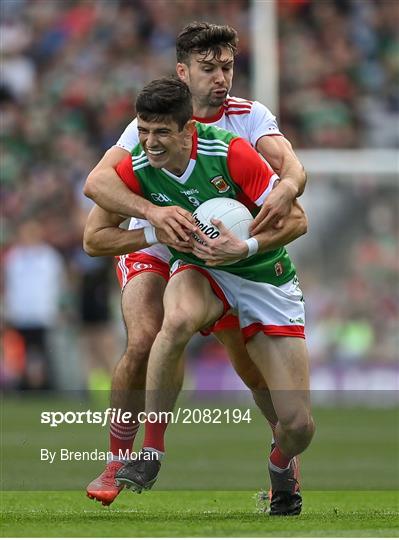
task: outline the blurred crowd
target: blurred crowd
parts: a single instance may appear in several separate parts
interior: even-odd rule
[[[330,180],[330,185],[324,189],[324,197],[333,201],[325,216],[324,230],[319,236],[310,230],[310,244],[314,238],[315,243],[304,256],[296,256],[306,301],[308,340],[313,365],[327,364],[339,367],[351,367],[367,362],[388,365],[399,361],[399,291],[398,287],[399,265],[399,245],[397,241],[399,228],[398,197],[398,186],[379,186],[379,178],[372,178],[370,184],[354,182],[348,185],[346,177],[341,184]]]
[[[280,64],[280,110],[281,124],[286,135],[297,147],[353,148],[358,147],[396,148],[399,143],[399,92],[399,4],[391,0],[280,0],[279,4]]]
[[[95,367],[109,373],[120,348],[120,337],[113,327],[119,297],[111,258],[90,259],[81,250],[82,228],[91,205],[81,193],[85,177],[106,149],[113,145],[134,115],[134,99],[138,90],[151,79],[174,71],[174,41],[179,30],[193,19],[233,25],[240,35],[240,53],[237,59],[233,94],[250,97],[251,53],[248,0],[62,0],[2,0],[0,31],[0,117],[2,226],[2,286],[5,303],[2,382],[10,386],[47,388],[54,386],[51,355],[55,354],[49,335],[56,328],[75,328],[86,365],[83,372]],[[280,127],[296,147],[334,147],[397,146],[398,97],[395,92],[399,74],[397,30],[399,26],[397,3],[383,0],[285,0],[278,3],[280,63]],[[309,306],[316,305],[318,328],[313,340],[318,359],[344,359],[353,348],[363,361],[393,361],[396,343],[380,339],[386,315],[398,316],[390,277],[379,283],[380,262],[388,273],[394,270],[396,253],[391,245],[395,222],[386,217],[386,230],[377,227],[386,201],[368,201],[368,220],[349,249],[361,268],[342,262],[342,274],[332,276],[328,291],[333,302],[322,302],[318,291],[324,282],[319,263],[305,261]],[[352,294],[350,310],[335,303],[338,292],[344,301],[348,290]],[[374,315],[369,317],[371,303]]]

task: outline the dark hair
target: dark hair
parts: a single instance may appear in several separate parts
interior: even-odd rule
[[[193,110],[191,93],[187,85],[176,77],[166,77],[152,81],[146,85],[136,98],[136,112],[142,119],[149,122],[170,119],[176,122],[180,132],[193,114]]]
[[[202,22],[193,22],[186,26],[179,34],[176,41],[176,52],[177,62],[189,64],[190,55],[194,53],[203,53],[205,57],[212,52],[214,58],[219,59],[222,52],[222,48],[226,47],[235,55],[237,51],[238,37],[236,30],[228,25],[219,25]]]

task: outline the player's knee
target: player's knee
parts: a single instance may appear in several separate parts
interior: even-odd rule
[[[145,375],[148,362],[149,354],[149,350],[145,349],[140,349],[133,346],[128,346],[126,350],[125,357],[126,359],[125,364],[125,368],[126,374],[128,379],[131,380],[139,376]]]
[[[139,343],[137,347],[134,343],[129,343],[122,357],[115,368],[113,376],[114,389],[121,390],[125,390],[135,388],[144,388],[145,384],[149,353],[149,349],[143,343]]]
[[[172,315],[165,314],[165,316],[161,331],[167,338],[176,342],[177,343],[186,341],[192,337],[199,328],[196,318],[184,310],[180,310]]]
[[[281,422],[286,432],[287,432],[294,438],[305,442],[305,441],[309,444],[313,436],[315,429],[315,425],[313,419],[308,410],[305,409],[297,411],[284,421]]]
[[[152,346],[156,337],[157,333],[155,332],[141,332],[140,335],[128,335],[128,342],[125,354],[126,360],[127,358],[127,363],[131,368],[136,369],[142,366],[146,366],[150,352]]]
[[[303,445],[303,449],[309,445],[313,437],[315,429],[313,418],[309,414],[305,415],[300,417],[298,421],[294,424],[293,428],[293,432],[299,441],[301,441]]]

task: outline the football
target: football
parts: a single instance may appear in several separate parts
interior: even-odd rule
[[[217,227],[211,223],[211,219],[219,219],[224,225],[230,231],[241,240],[246,240],[250,237],[249,232],[249,228],[253,220],[251,213],[243,204],[236,200],[228,198],[213,198],[203,203],[194,211],[193,215],[197,227],[207,236],[212,239],[217,238],[220,233]]]

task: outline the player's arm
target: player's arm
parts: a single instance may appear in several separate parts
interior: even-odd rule
[[[290,213],[287,217],[282,228],[274,227],[274,226],[263,231],[254,236],[258,242],[259,248],[259,252],[265,252],[274,250],[290,243],[306,233],[307,232],[308,224],[307,217],[303,208],[298,201],[294,201]],[[246,251],[245,256],[249,253]]]
[[[265,226],[272,223],[278,227],[283,225],[282,220],[288,216],[292,205],[296,197],[300,196],[304,191],[306,183],[306,173],[302,165],[295,154],[289,141],[282,136],[271,136],[267,135],[262,137],[257,141],[256,148],[259,153],[266,159],[273,169],[279,174],[281,181],[276,188],[270,195],[268,199],[255,219],[251,229],[252,234],[257,234]]]
[[[84,194],[90,198],[99,206],[112,213],[127,217],[132,216],[146,219],[156,228],[163,230],[171,245],[179,239],[186,241],[188,237],[186,230],[193,230],[193,221],[190,213],[178,206],[164,207],[158,207],[132,190],[116,170],[123,162],[126,169],[132,169],[131,161],[129,152],[119,147],[115,146],[108,150],[100,161],[87,178],[84,189]]]
[[[194,242],[192,251],[194,255],[206,261],[207,266],[217,266],[248,257],[250,248],[247,242],[240,240],[224,226],[220,220],[212,219],[211,222],[220,230],[220,235],[216,240],[212,241],[198,229],[195,235],[199,236],[205,245]],[[257,248],[256,252],[260,253],[274,250],[284,246],[290,243],[307,232],[307,218],[303,208],[296,200],[291,208],[290,213],[286,219],[282,228],[271,227],[254,236],[257,243]]]
[[[163,231],[150,226],[140,229],[126,230],[119,227],[125,218],[117,214],[111,213],[96,205],[95,205],[89,214],[84,231],[83,242],[84,251],[91,256],[113,256],[127,254],[148,247],[156,242],[165,243],[166,238]],[[183,251],[191,251],[188,243],[181,242],[177,245],[170,246]]]
[[[87,177],[83,191],[86,196],[91,199],[98,205],[112,213],[127,217],[133,216],[140,218],[146,218],[146,214],[152,204],[143,198],[130,191],[121,181],[115,170],[119,162],[120,162],[130,154],[130,150],[134,148],[139,142],[137,127],[137,121],[135,118],[126,128],[119,139],[117,145],[109,149]]]
[[[138,229],[130,231],[119,228],[119,225],[123,222],[125,218],[117,214],[111,213],[96,205],[95,205],[90,212],[85,226],[83,238],[83,248],[86,253],[91,256],[101,256],[120,255],[133,252],[146,247],[145,242],[144,229]]]
[[[142,197],[132,192],[120,179],[115,170],[116,166],[127,156],[129,156],[129,152],[121,147],[114,146],[107,151],[99,162],[87,177],[83,191],[85,195],[107,211],[128,217],[132,216],[147,219],[147,215],[152,204]]]
[[[304,192],[306,181],[306,173],[294,152],[290,143],[281,133],[275,118],[269,109],[259,102],[254,102],[251,112],[249,130],[251,144],[266,160],[281,179],[281,184],[271,195],[266,204],[256,218],[254,224],[253,233],[259,232],[262,226],[272,223],[281,226],[284,218],[289,215],[293,200]]]

